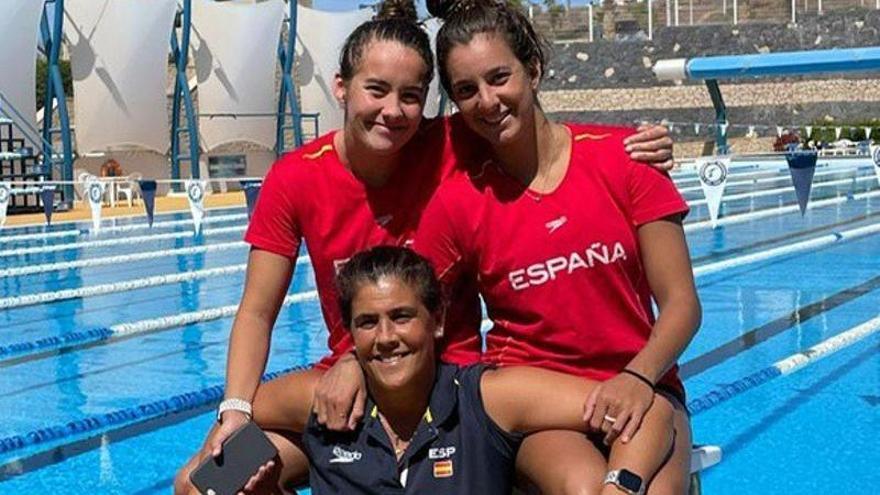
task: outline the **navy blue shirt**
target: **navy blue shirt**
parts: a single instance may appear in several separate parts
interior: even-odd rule
[[[317,424],[315,416],[311,417],[302,439],[310,462],[310,482],[313,495],[366,493],[373,494],[454,494],[471,493],[508,495],[511,491],[515,457],[523,436],[504,432],[493,422],[484,409],[480,391],[480,378],[486,366],[476,365],[461,368],[441,363],[429,401],[429,406],[406,451],[398,463],[389,438],[382,425],[375,404],[368,399],[365,418],[354,432],[332,432]]]

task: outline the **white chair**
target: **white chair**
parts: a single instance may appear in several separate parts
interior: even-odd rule
[[[120,195],[124,197],[127,202],[128,207],[132,207],[133,203],[133,199],[139,195],[136,183],[138,181],[142,178],[142,174],[135,172],[130,174],[125,181],[120,181],[115,184],[115,193],[118,200]]]

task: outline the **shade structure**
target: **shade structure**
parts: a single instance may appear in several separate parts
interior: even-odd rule
[[[208,0],[195,0],[193,4],[193,57],[196,64],[200,120],[199,127],[204,147],[209,151],[223,144],[235,141],[248,141],[270,149],[275,145],[275,117],[277,98],[275,80],[278,46],[285,7],[283,0],[275,0],[254,4],[215,2]]]
[[[0,101],[0,119],[9,116],[22,128],[35,128],[36,105],[35,98],[35,62],[37,55],[37,43],[40,18],[44,2],[32,0],[4,0],[0,17],[0,91],[6,101]],[[39,142],[39,137],[29,130],[25,136],[33,143]],[[10,104],[20,114],[21,119],[9,108]]]
[[[168,150],[170,142],[168,99],[166,92],[169,45],[177,4],[177,0],[68,0],[66,4],[65,31],[69,44],[74,85],[74,100],[77,149],[81,154],[118,149],[149,149],[163,154]]]

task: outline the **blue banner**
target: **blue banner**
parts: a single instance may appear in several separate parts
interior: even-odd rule
[[[41,191],[41,202],[42,200],[47,225],[51,225],[51,217],[53,212],[55,191],[55,186],[44,186]]]
[[[816,150],[802,150],[798,151],[789,151],[786,156],[792,181],[797,197],[801,213],[804,215],[809,199],[818,156]]]
[[[139,185],[143,199],[149,226],[153,226],[154,209],[156,189],[157,189],[157,184],[155,180],[138,180]]]
[[[248,218],[250,218],[254,210],[261,186],[261,182],[255,181],[241,181],[241,185],[245,195],[247,207]]]

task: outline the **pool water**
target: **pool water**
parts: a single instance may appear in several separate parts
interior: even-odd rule
[[[105,219],[102,232],[89,235],[87,223],[4,229],[0,234],[0,334],[0,493],[169,493],[175,470],[198,448],[211,424],[222,382],[232,309],[241,295],[247,248],[239,242],[247,220],[243,209],[211,210],[203,236],[192,236],[187,213],[159,215],[151,230],[142,218]],[[794,494],[861,492],[880,483],[880,352],[880,333],[871,330],[824,354],[808,349],[880,318],[880,232],[880,186],[870,163],[849,162],[844,166],[821,164],[812,190],[813,206],[801,217],[786,169],[774,162],[731,171],[721,225],[713,230],[693,172],[676,172],[674,179],[693,206],[686,227],[704,313],[702,328],[681,360],[697,442],[722,446],[723,462],[703,473],[703,494],[775,493]],[[311,363],[323,356],[326,338],[309,263],[300,263],[289,292],[299,299],[283,308],[274,333],[268,372],[277,372]],[[765,373],[759,382],[750,377],[804,351],[805,365],[788,374]],[[130,288],[137,281],[151,281],[147,287]],[[810,240],[831,239],[824,245],[811,245]],[[186,280],[167,279],[191,271]]]

